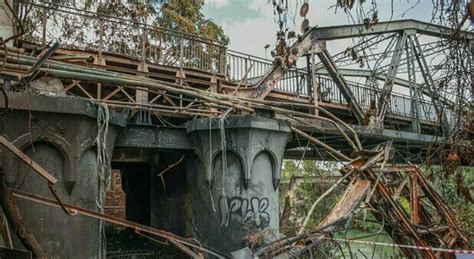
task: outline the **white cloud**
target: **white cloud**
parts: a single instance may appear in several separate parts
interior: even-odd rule
[[[265,56],[264,46],[267,44],[274,46],[276,39],[276,33],[278,30],[278,26],[275,22],[275,18],[271,1],[263,0],[253,0],[248,4],[249,9],[256,11],[260,14],[260,17],[247,19],[243,21],[225,21],[221,24],[225,32],[230,38],[230,42],[229,49],[263,57]],[[332,26],[350,24],[354,24],[349,15],[339,8],[335,13],[335,9],[330,7],[334,6],[335,0],[309,0],[309,6],[310,8],[307,17],[311,26]],[[419,4],[404,17],[400,17],[400,13],[408,9],[413,5],[412,1],[401,0],[394,12],[392,19],[405,19],[412,18],[426,20],[427,12],[420,16],[420,11],[430,7],[430,3]],[[297,34],[301,34],[300,27],[303,18],[299,16],[299,11],[302,1],[289,1],[290,5],[289,14],[287,21],[290,30],[294,30]],[[345,49],[352,44],[357,43],[357,38],[353,40],[343,40],[331,41],[327,46],[331,54],[335,54]],[[379,0],[379,16],[382,21],[390,20],[391,10],[390,1]],[[221,1],[226,2],[235,0],[205,0],[208,1],[217,2]],[[354,19],[358,19],[357,15],[353,14]],[[270,58],[269,52],[268,57]]]
[[[266,1],[258,0],[254,0],[248,5],[249,9],[254,10],[260,13],[262,16],[267,17],[273,17],[273,12],[272,5]]]
[[[229,48],[235,50],[262,57],[266,56],[265,55],[264,45],[268,44],[275,45],[278,28],[273,11],[273,5],[265,0],[252,0],[249,5],[249,9],[257,11],[261,16],[257,18],[247,19],[243,21],[238,21],[224,22],[222,25],[225,32],[230,38],[230,43]],[[314,25],[315,21],[321,24],[336,24],[347,21],[340,21],[346,17],[344,14],[332,15],[326,15],[327,8],[315,8],[313,3],[313,9],[309,14],[310,25]],[[296,5],[291,1],[290,8],[291,17],[288,17],[287,21],[290,30],[295,30],[296,33],[301,34],[300,29],[300,25],[303,19],[299,15],[299,9],[295,10]],[[333,2],[335,0],[323,0],[327,3],[318,6],[330,6],[329,2]],[[267,57],[271,58],[268,50]],[[296,17],[294,15],[298,10]],[[301,5],[301,4],[298,5],[298,9]],[[292,17],[295,17],[294,22]]]
[[[268,20],[268,18],[262,17],[263,18],[251,19],[240,22],[224,22],[223,29],[230,38],[230,43],[229,48],[233,50],[244,52],[248,54],[255,55],[263,57],[265,53],[263,48],[267,44],[274,44],[277,28],[276,24]]]
[[[229,5],[229,0],[205,0],[205,4],[213,5],[218,9],[226,6]]]

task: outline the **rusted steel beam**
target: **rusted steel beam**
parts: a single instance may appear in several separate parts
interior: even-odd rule
[[[363,125],[364,121],[365,114],[362,108],[358,102],[347,81],[340,71],[339,71],[338,67],[329,53],[325,47],[316,53],[326,69],[333,80],[346,101],[349,105],[352,113],[356,118],[359,124]]]
[[[374,184],[376,184],[375,189],[376,195],[372,196],[380,200],[378,201],[371,200],[370,203],[376,209],[386,214],[385,216],[374,212],[374,216],[381,222],[386,222],[385,217],[391,217],[396,219],[397,225],[387,224],[384,227],[396,243],[401,244],[410,244],[412,243],[418,246],[430,246],[426,240],[421,237],[416,228],[410,221],[409,217],[399,203],[394,200],[395,195],[387,186],[383,181],[378,181],[378,174],[376,174],[377,167],[375,163],[368,163],[365,159],[353,161],[349,167],[350,168],[356,168],[363,172],[363,176]],[[431,251],[420,251],[420,255],[424,258],[436,258],[436,254]],[[408,256],[413,256],[413,251],[409,249],[399,248]],[[371,156],[369,160],[373,160],[381,154],[384,153],[383,150],[378,153]],[[342,175],[346,173],[348,169],[341,171]]]
[[[418,225],[420,220],[419,217],[419,202],[417,188],[417,175],[413,173],[410,176],[410,200],[411,220],[412,224],[417,225]]]
[[[416,175],[417,181],[417,185],[423,192],[425,197],[429,200],[440,215],[442,219],[446,221],[454,231],[458,236],[461,243],[467,243],[467,237],[460,228],[459,224],[453,216],[453,214],[450,208],[433,188],[426,180],[420,172],[418,167],[414,166],[408,166],[404,167],[399,165],[399,171],[404,171],[413,175]],[[419,208],[422,209],[421,203]]]
[[[411,223],[402,207],[392,198],[393,194],[380,180],[376,187],[376,191],[379,197],[388,205],[385,209],[389,211],[393,217],[394,217],[398,220],[400,225],[396,226],[389,226],[390,228],[394,228],[400,230],[403,234],[405,238],[403,240],[396,238],[395,242],[404,243],[409,240],[418,246],[430,246],[424,239],[420,237],[415,228]],[[424,258],[437,258],[435,254],[431,251],[420,251]],[[378,178],[370,167],[365,172],[368,177],[374,181]],[[381,205],[371,202],[374,207],[382,210],[385,208],[380,208]],[[410,256],[412,251],[408,250],[402,250],[408,256]],[[375,213],[374,216],[377,217]]]
[[[354,212],[358,206],[369,189],[370,185],[370,181],[366,180],[357,180],[349,186],[346,192],[343,197],[338,204],[324,220],[319,224],[318,229],[325,229],[325,231],[330,231],[335,228],[335,226],[327,228],[325,227],[343,219],[345,222]]]
[[[394,242],[405,244],[407,240],[412,240],[413,238],[408,232],[404,232],[409,228],[414,229],[419,237],[423,237],[424,240],[429,246],[452,249],[458,246],[464,246],[467,242],[467,238],[460,228],[448,206],[444,203],[442,199],[426,180],[416,166],[408,165],[389,165],[382,170],[375,168],[372,170],[388,174],[392,177],[401,177],[398,173],[402,173],[411,179],[409,186],[405,186],[402,191],[398,190],[396,191],[410,200],[410,210],[411,222],[399,226],[393,225],[392,229],[400,231],[406,235],[402,237],[393,236]],[[421,202],[421,199],[428,199],[432,206],[430,211],[435,210],[439,215],[434,215],[426,209],[427,201]],[[442,258],[452,258],[453,255],[448,253],[441,253]],[[433,222],[432,217],[438,218],[440,222]],[[431,226],[436,223],[435,227],[423,228],[423,226]],[[386,211],[391,211],[395,207],[391,206]],[[419,191],[423,191],[423,196],[419,196]],[[402,249],[405,252],[413,253],[408,250]],[[442,241],[440,245],[437,240]],[[439,257],[441,254],[434,254]]]
[[[176,235],[169,232],[143,225],[137,223],[113,216],[104,214],[68,204],[62,204],[67,210],[72,211],[77,214],[96,219],[105,221],[111,224],[133,229],[137,231],[157,236],[167,240],[174,244],[179,243],[177,247],[186,253],[190,252],[188,247],[193,247],[199,251],[201,250],[219,258],[229,258],[226,255],[200,244],[196,244],[182,237]],[[12,191],[14,197],[16,197],[49,206],[60,208],[60,204],[55,200],[43,197],[29,193],[16,190]],[[182,250],[183,246],[186,246],[186,251]]]
[[[350,220],[368,192],[371,184],[369,180],[357,180],[350,184],[349,186],[341,199],[338,203],[332,210],[328,216],[320,223],[316,229],[316,234],[311,235],[307,238],[307,242],[311,243],[298,253],[301,254],[316,245],[325,238],[327,237],[327,234],[321,234],[321,232],[330,233],[336,230],[340,226],[344,224]]]
[[[451,233],[458,238],[458,242],[461,244],[466,244],[468,240],[467,236],[463,232],[460,228],[457,221],[452,215],[451,209],[444,203],[442,199],[439,195],[429,184],[424,178],[419,171],[418,168],[414,168],[414,172],[418,177],[419,186],[423,192],[426,196],[436,208],[442,217],[451,227],[450,232]]]

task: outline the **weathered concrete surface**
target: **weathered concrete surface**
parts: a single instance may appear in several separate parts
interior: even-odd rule
[[[173,128],[158,126],[128,124],[126,128],[120,133],[115,144],[113,160],[113,166],[123,172],[123,185],[126,193],[127,219],[169,231],[181,235],[189,236],[187,230],[192,228],[186,218],[190,214],[184,212],[184,208],[190,203],[189,190],[186,185],[183,160],[186,154],[193,151],[193,147],[185,128]],[[173,163],[177,164],[169,168]]]
[[[13,0],[2,0],[4,1],[0,1],[0,37],[4,40],[14,34],[13,19],[13,17],[7,6],[6,2],[8,2],[12,7],[13,5],[12,4]],[[7,46],[11,47],[12,45],[12,41],[8,42]]]
[[[263,241],[278,238],[279,218],[278,187],[284,150],[290,136],[290,128],[286,122],[262,117],[246,116],[236,116],[226,119],[225,125],[227,168],[224,173],[222,165],[222,147],[218,119],[201,119],[190,121],[181,128],[173,128],[131,125],[121,132],[117,140],[114,155],[114,167],[123,171],[125,191],[127,195],[127,218],[187,237],[195,237],[201,242],[228,254],[247,245],[247,239],[250,235],[258,233]]]
[[[134,148],[151,151],[152,148],[153,151],[176,150],[192,150],[193,147],[188,138],[185,128],[177,128],[158,126],[153,126],[128,124],[126,128],[120,132],[115,145],[118,150]]]
[[[223,170],[223,163],[221,139],[218,123],[218,119],[200,119],[189,122],[187,129],[194,143],[195,153],[186,158],[186,172],[187,182],[191,189],[193,234],[200,241],[223,252],[229,253],[245,246],[252,235],[261,237],[263,241],[279,238],[279,216],[278,185],[280,180],[281,166],[285,146],[290,136],[290,129],[288,123],[267,118],[247,116],[237,116],[226,119],[225,128],[226,156],[227,168]]]
[[[33,94],[37,94],[55,96],[66,96],[62,82],[57,78],[53,77],[45,76],[31,82],[29,86],[28,91]]]
[[[188,156],[191,151],[187,152],[180,150],[167,150],[158,153],[153,162],[151,172],[151,183],[152,187],[151,191],[150,218],[152,226],[188,237],[192,237],[192,209],[191,205],[193,201],[191,194],[190,186],[186,184],[185,165],[184,159]]]
[[[98,167],[95,141],[98,131],[96,115],[98,110],[97,105],[85,100],[70,97],[52,97],[9,92],[10,108],[1,120],[1,133],[14,144],[58,179],[55,188],[62,201],[71,204],[93,210],[98,210],[97,202],[99,187]],[[97,257],[100,251],[99,232],[99,221],[87,218],[68,216],[61,210],[28,201],[17,199],[17,203],[26,225],[49,255],[61,258],[84,258]],[[36,174],[12,154],[3,149],[1,160],[5,169],[5,179],[8,185],[23,191],[47,197],[51,197],[45,181]],[[120,127],[125,125],[125,119],[111,110],[109,128],[106,144],[108,157],[112,157],[113,143]],[[4,106],[3,99],[0,104]]]
[[[245,116],[236,116],[227,118],[225,124],[225,134],[227,170],[223,170],[221,136],[218,119],[200,119],[191,121],[180,128],[171,128],[130,124],[122,131],[117,139],[113,160],[114,167],[122,171],[124,187],[126,193],[127,219],[149,225],[187,237],[195,237],[201,242],[228,254],[245,246],[251,234],[262,242],[278,238],[279,218],[278,188],[284,149],[290,137],[290,128],[286,122],[263,117]]]

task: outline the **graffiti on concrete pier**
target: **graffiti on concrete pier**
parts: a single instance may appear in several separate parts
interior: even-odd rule
[[[258,197],[242,198],[244,197],[235,196],[233,197],[227,197],[227,206],[228,214],[230,218],[245,225],[249,224],[256,228],[264,228],[268,227],[270,220],[270,215],[267,210],[269,205],[269,199],[265,197],[262,198]],[[225,215],[223,212],[221,215]],[[221,201],[223,198],[221,196]]]

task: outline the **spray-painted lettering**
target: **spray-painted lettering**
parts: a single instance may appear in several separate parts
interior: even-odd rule
[[[251,224],[257,228],[264,228],[268,226],[270,221],[270,215],[267,211],[269,204],[269,199],[265,197],[261,198],[258,197],[244,198],[236,196],[237,197],[227,197],[227,205],[229,216],[234,219],[244,224]]]

